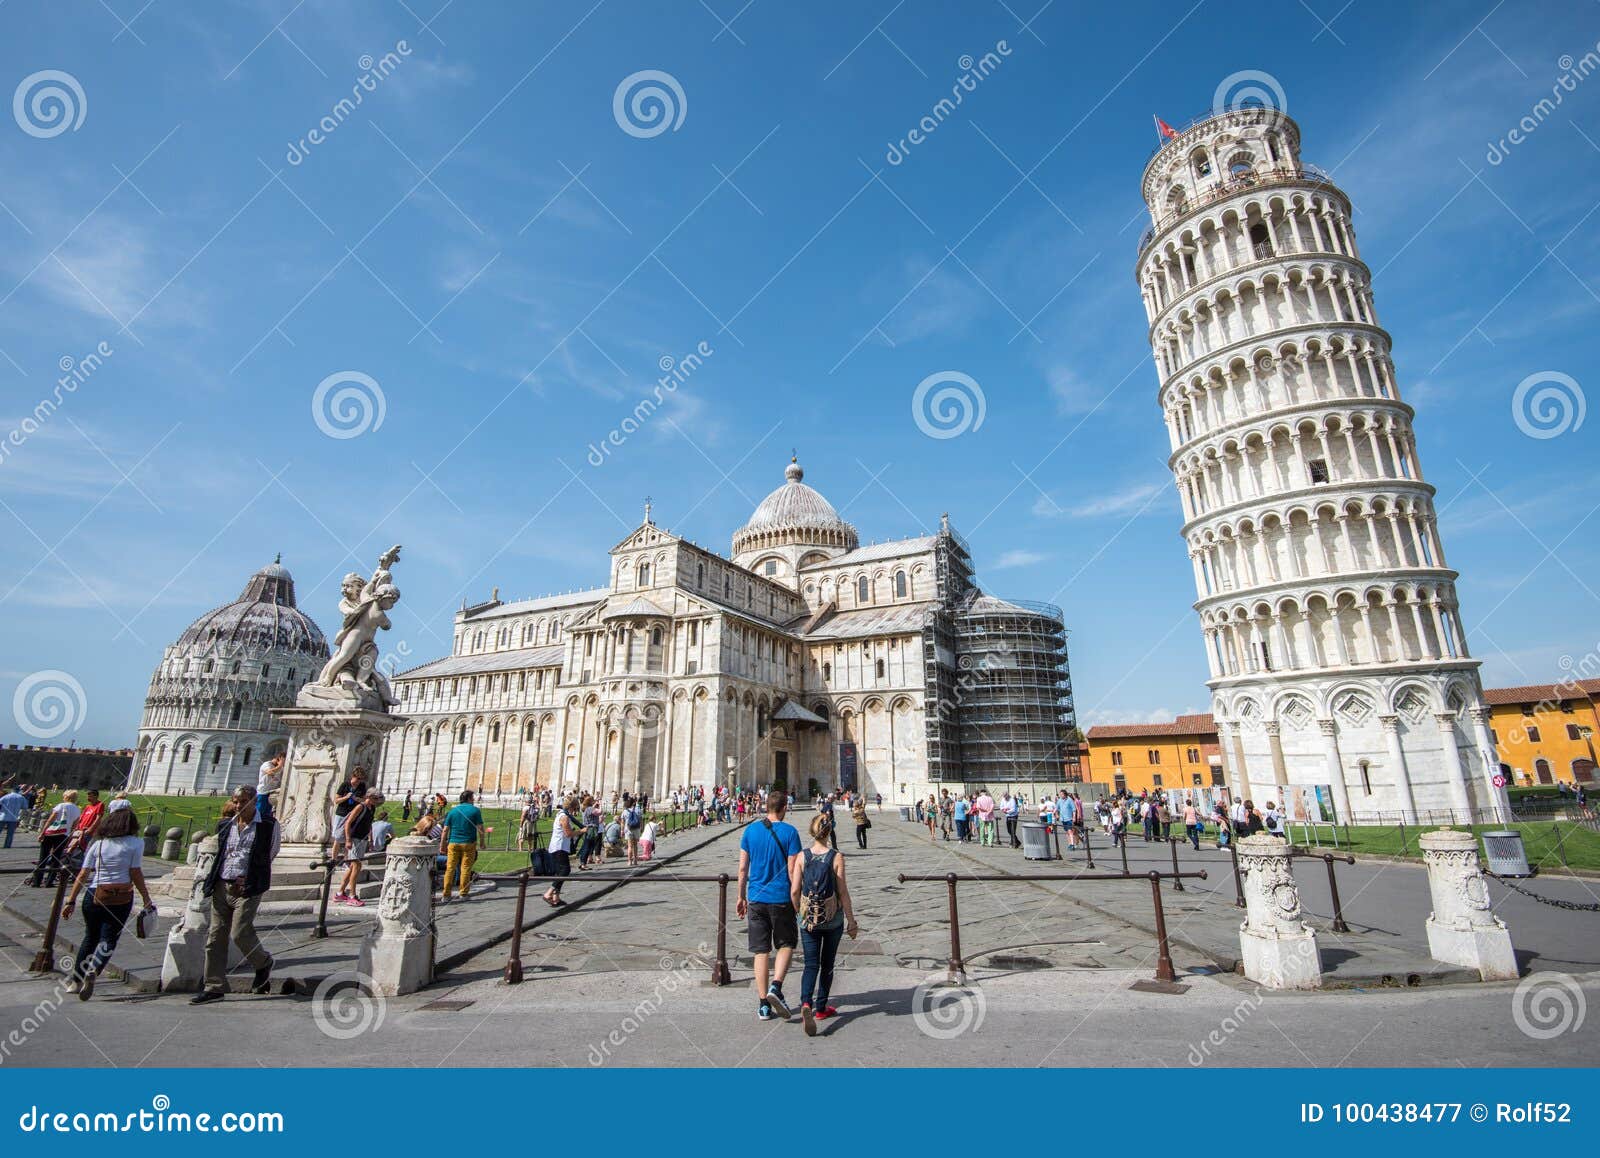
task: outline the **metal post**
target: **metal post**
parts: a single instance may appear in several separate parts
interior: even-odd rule
[[[1087,868],[1092,871],[1096,868],[1093,858],[1090,840],[1090,826],[1086,823],[1083,830],[1084,843],[1084,847],[1087,858]]]
[[[951,937],[950,959],[948,969],[948,980],[952,983],[966,983],[965,971],[961,953],[959,930],[959,920],[957,902],[957,876],[953,872],[945,876],[947,886]]]
[[[1055,855],[1055,859],[1059,860],[1063,859],[1060,847],[1059,825],[1051,825],[1050,830],[1054,843]]]
[[[1559,857],[1564,868],[1569,867],[1565,856],[1564,847],[1564,840],[1566,834],[1560,831],[1559,825],[1552,823],[1552,831],[1553,835],[1557,836],[1557,843],[1556,850]]]
[[[1232,862],[1234,883],[1236,888],[1236,896],[1235,905],[1239,908],[1246,908],[1246,902],[1242,887],[1242,881],[1237,850],[1237,834],[1230,834],[1229,846]]]
[[[1181,878],[1177,849],[1178,845],[1177,838],[1168,837],[1168,841],[1172,859],[1173,885],[1175,891],[1185,891]]]
[[[71,873],[68,866],[63,865],[58,876],[53,902],[45,930],[42,947],[38,950],[30,967],[30,972],[39,973],[50,973],[54,971],[54,945],[65,895],[69,881],[77,874]]]
[[[1160,873],[1152,870],[1148,875],[1152,890],[1158,946],[1158,960],[1156,974],[1156,981],[1171,982],[1175,981],[1175,970],[1171,959],[1166,929],[1160,886]]]
[[[1120,838],[1113,837],[1118,840],[1121,855],[1122,865],[1122,871],[1124,876],[1131,875],[1128,864],[1127,855],[1127,848],[1128,834],[1125,826]]]
[[[1331,931],[1348,933],[1350,930],[1343,917],[1341,903],[1335,876],[1334,865],[1335,857],[1329,854],[1324,854],[1322,858],[1326,866],[1332,902],[1334,919],[1331,927]],[[1352,865],[1355,859],[1351,857],[1344,857],[1345,862]]]
[[[312,867],[326,867],[326,872],[320,899],[317,923],[312,935],[317,938],[325,938],[329,936],[326,925],[326,916],[331,893],[332,879],[337,867],[337,863],[331,856],[320,866],[314,863]]]
[[[1400,855],[1403,856],[1407,855],[1407,840],[1404,821],[1402,820],[1399,825],[1400,840],[1401,842]]]
[[[726,955],[727,925],[727,891],[729,880],[728,874],[724,873],[718,875],[719,898],[718,905],[717,955],[712,967],[712,984],[720,986],[731,984],[731,976]]]
[[[521,943],[530,870],[525,869],[519,875],[518,889],[509,955],[503,974],[504,981],[509,985],[520,984],[523,980],[523,969],[520,959]]]

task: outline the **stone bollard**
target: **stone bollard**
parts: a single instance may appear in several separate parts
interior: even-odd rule
[[[403,837],[392,840],[385,849],[385,872],[378,903],[378,927],[367,935],[360,948],[358,969],[373,996],[397,996],[415,991],[433,981],[434,930],[430,875],[435,861],[437,843],[422,837]]]
[[[193,846],[195,875],[181,920],[169,931],[162,968],[161,988],[169,992],[197,992],[202,988],[204,976],[205,945],[212,918],[211,902],[204,892],[204,885],[214,863],[218,849],[217,837],[207,836]],[[168,844],[175,843],[169,832]]]
[[[143,833],[144,841],[143,854],[148,857],[155,857],[157,852],[161,836],[159,825],[151,824],[145,828]]]
[[[1270,989],[1309,989],[1322,987],[1320,960],[1314,931],[1301,920],[1300,900],[1291,869],[1290,845],[1279,837],[1256,835],[1238,841],[1239,870],[1246,898],[1246,919],[1240,927],[1241,954],[1245,976],[1258,984]]]
[[[186,863],[190,865],[196,865],[199,845],[209,834],[202,831],[195,833],[191,836],[186,858]]]
[[[161,851],[161,859],[168,860],[178,860],[183,853],[183,830],[177,827],[168,829]]]
[[[1479,862],[1477,840],[1470,832],[1445,827],[1419,837],[1428,876],[1433,911],[1425,924],[1431,956],[1442,962],[1477,969],[1482,980],[1515,979],[1520,975],[1511,938],[1504,922],[1494,915]]]

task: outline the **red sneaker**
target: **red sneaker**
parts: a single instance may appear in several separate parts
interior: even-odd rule
[[[823,1009],[815,1012],[814,1016],[816,1020],[825,1020],[838,1015],[838,1010],[834,1007],[828,1006]]]

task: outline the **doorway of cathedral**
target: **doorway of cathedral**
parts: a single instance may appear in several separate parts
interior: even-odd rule
[[[789,787],[789,752],[779,750],[774,753],[774,787],[781,790],[787,791]]]

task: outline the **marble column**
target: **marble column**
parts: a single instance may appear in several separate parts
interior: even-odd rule
[[[1508,793],[1505,786],[1496,787],[1493,778],[1499,774],[1499,764],[1496,747],[1489,727],[1491,716],[1490,708],[1480,706],[1468,709],[1472,722],[1480,759],[1483,765],[1483,783],[1497,823],[1509,823],[1511,816]]]
[[[1337,734],[1337,724],[1335,720],[1328,718],[1317,721],[1323,738],[1328,774],[1334,797],[1338,822],[1349,824],[1351,816],[1350,802],[1339,750]]]
[[[1302,921],[1298,892],[1290,866],[1290,845],[1280,838],[1263,834],[1240,839],[1237,846],[1240,874],[1246,898],[1246,918],[1240,927],[1241,958],[1245,977],[1268,989],[1310,989],[1322,987],[1320,957],[1314,931]]]
[[[1455,823],[1471,824],[1471,805],[1465,772],[1461,759],[1455,729],[1456,712],[1449,711],[1434,713],[1438,725],[1447,776],[1447,783]]]
[[[1399,717],[1395,715],[1384,715],[1379,717],[1384,735],[1389,761],[1394,770],[1397,796],[1403,823],[1416,823],[1416,808],[1405,755],[1399,733]]]
[[[434,928],[430,874],[436,857],[436,842],[420,837],[403,837],[392,840],[385,851],[385,872],[378,905],[378,927],[367,934],[359,950],[358,971],[364,984],[374,996],[396,996],[416,991],[434,980]]]
[[[1478,970],[1481,980],[1515,979],[1520,974],[1508,928],[1493,912],[1478,857],[1477,839],[1470,833],[1446,827],[1423,835],[1419,840],[1428,874],[1433,909],[1426,923],[1430,953],[1436,960]]]

